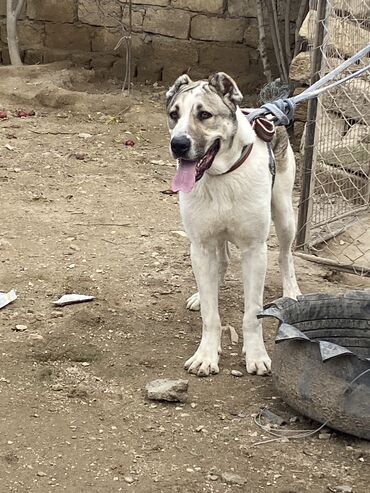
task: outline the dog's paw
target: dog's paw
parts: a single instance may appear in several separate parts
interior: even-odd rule
[[[266,351],[265,348],[258,350],[245,350],[243,347],[243,352],[245,353],[246,363],[246,369],[249,374],[256,374],[262,376],[270,374],[271,370],[271,360]]]
[[[200,309],[200,297],[199,292],[197,292],[195,293],[187,299],[187,309],[194,311],[199,311]]]
[[[199,377],[205,377],[211,374],[215,374],[219,373],[219,369],[218,362],[219,358],[217,352],[216,355],[212,355],[210,351],[204,351],[198,349],[194,355],[185,362],[184,368],[190,373],[195,374]]]

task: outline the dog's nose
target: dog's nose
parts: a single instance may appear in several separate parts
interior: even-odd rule
[[[189,138],[185,136],[182,136],[178,137],[174,137],[171,141],[171,149],[175,157],[184,157],[188,152],[190,148],[191,144],[191,142]]]

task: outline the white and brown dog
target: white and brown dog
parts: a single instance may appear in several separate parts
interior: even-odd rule
[[[269,168],[269,151],[266,143],[257,137],[252,127],[238,105],[242,100],[242,95],[233,79],[224,73],[216,73],[207,80],[193,82],[187,75],[180,76],[166,94],[168,121],[171,136],[170,147],[172,154],[178,161],[177,171],[172,184],[174,191],[179,191],[180,208],[185,230],[191,242],[191,261],[199,291],[188,299],[188,308],[194,310],[200,307],[203,325],[202,338],[197,351],[184,365],[187,370],[200,376],[218,373],[219,355],[221,351],[221,324],[218,307],[218,291],[225,275],[229,258],[228,242],[235,244],[241,251],[245,304],[243,323],[243,351],[245,355],[247,372],[263,375],[271,370],[271,362],[264,345],[262,323],[257,317],[262,309],[267,257],[267,243],[272,215],[280,245],[279,263],[282,275],[284,296],[294,298],[300,293],[296,280],[291,249],[295,234],[295,220],[292,202],[292,192],[295,174],[295,159],[284,128],[277,128],[272,145],[276,161],[276,180],[272,189],[272,178]]]

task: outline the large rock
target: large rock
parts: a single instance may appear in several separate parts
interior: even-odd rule
[[[355,17],[356,19],[361,20],[361,19],[365,20],[369,20],[370,10],[370,5],[368,2],[359,0],[331,0],[331,4],[332,8],[348,14],[348,13]]]
[[[121,19],[121,6],[114,0],[79,0],[78,9],[78,19],[84,23],[96,26],[101,26],[114,27],[118,26]],[[110,14],[105,15],[105,12]]]
[[[90,46],[91,32],[89,27],[85,26],[79,26],[72,24],[65,24],[62,30],[59,25],[52,23],[45,23],[45,30],[46,34],[45,45],[48,48],[54,48],[64,50],[76,50],[90,52]]]
[[[143,30],[147,32],[183,39],[188,37],[191,14],[182,10],[175,9],[173,10],[150,8],[147,9],[143,25]]]
[[[352,125],[345,135],[345,136],[342,140],[341,144],[344,146],[353,146],[365,141],[366,143],[370,135],[370,124],[365,125],[363,124],[357,123]],[[369,156],[369,163],[370,161],[370,154]]]
[[[228,11],[230,16],[243,17],[256,17],[256,0],[228,0]]]
[[[340,145],[347,129],[346,121],[335,113],[320,111],[317,118],[316,125],[316,129],[318,133],[318,139],[315,145],[315,149],[319,154],[328,152],[332,149]],[[302,136],[301,151],[303,154],[305,141],[305,129]]]
[[[217,13],[222,13],[224,6],[224,0],[172,0],[171,5],[172,7],[179,8],[198,12]]]
[[[322,103],[326,109],[343,115],[348,119],[363,119],[368,122],[370,122],[370,82],[360,79],[353,79],[340,86],[324,93],[321,97]]]
[[[357,24],[340,17],[330,16],[329,18],[327,30],[329,34],[326,39],[327,51],[336,50],[344,57],[350,57],[369,44],[370,40],[369,31],[362,28]],[[314,41],[315,31],[315,27],[317,24],[317,12],[313,10],[310,10],[303,23],[299,32],[300,36],[306,39],[312,44]]]
[[[187,400],[188,380],[179,379],[175,380],[167,379],[158,379],[150,382],[146,385],[147,397],[152,400],[161,400],[173,402],[184,402]]]
[[[198,15],[193,17],[191,23],[191,37],[194,39],[210,41],[227,42],[241,42],[243,39],[246,22],[242,19],[236,19],[215,17],[211,17],[204,15]]]
[[[63,23],[72,22],[76,19],[76,0],[28,0],[27,5],[27,16],[31,19],[50,21]]]

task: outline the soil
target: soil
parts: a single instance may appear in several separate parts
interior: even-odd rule
[[[368,492],[370,443],[327,430],[305,439],[264,442],[272,437],[254,424],[254,417],[264,405],[288,421],[283,429],[315,429],[317,424],[298,416],[275,395],[271,378],[246,375],[240,344],[232,347],[229,334],[224,335],[220,375],[201,379],[186,373],[182,365],[199,343],[201,326],[199,313],[186,311],[185,300],[196,289],[190,266],[188,240],[183,236],[176,195],[166,194],[175,166],[167,151],[168,141],[163,104],[163,87],[137,87],[133,96],[124,97],[115,81],[93,80],[93,73],[56,65],[48,67],[0,68],[0,105],[11,114],[7,120],[0,120],[0,178],[1,202],[0,253],[0,291],[17,290],[18,300],[1,310],[0,413],[0,492],[166,492],[246,492],[271,491],[289,493],[337,491],[338,485],[348,485],[356,493]],[[349,274],[335,273],[297,257],[296,266],[302,292],[338,291],[370,285],[366,280]],[[237,251],[220,298],[223,323],[232,325],[240,333],[243,303]],[[146,382],[163,377],[189,379],[189,398],[186,404],[147,401],[144,390]],[[272,234],[265,296],[266,302],[282,295],[277,265],[277,241]],[[56,308],[52,302],[70,292],[97,296],[93,302]],[[265,336],[269,352],[273,354],[275,323],[265,323]],[[36,110],[36,115],[21,119],[13,115],[17,109]],[[231,369],[243,371],[243,377],[233,377]],[[27,325],[27,330],[16,331],[16,325]],[[134,146],[124,145],[129,138],[135,142]]]

